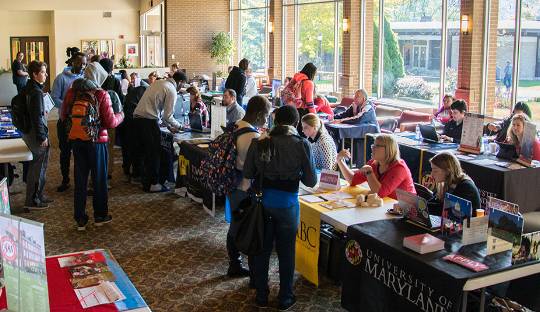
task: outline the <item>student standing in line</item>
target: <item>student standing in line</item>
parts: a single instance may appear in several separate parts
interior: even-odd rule
[[[32,153],[33,158],[29,163],[27,178],[25,208],[30,209],[45,209],[53,201],[45,197],[43,193],[46,180],[46,171],[48,163],[50,146],[48,136],[47,117],[47,113],[44,106],[43,93],[43,85],[47,79],[46,64],[38,61],[31,61],[28,67],[29,73],[31,78],[21,92],[25,96],[29,118],[30,129],[28,133],[23,134],[23,139],[26,144]]]
[[[310,113],[301,118],[302,126],[303,131],[311,145],[314,156],[316,169],[320,170],[325,169],[334,170],[336,165],[337,155],[337,149],[334,141],[326,129],[319,117],[315,114]]]

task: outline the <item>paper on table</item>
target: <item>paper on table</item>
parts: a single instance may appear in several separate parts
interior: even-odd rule
[[[319,204],[323,207],[332,210],[332,209],[343,208],[352,208],[357,206],[353,203],[347,201],[341,200],[337,200],[339,201],[328,202],[330,203]]]
[[[473,244],[486,241],[487,240],[488,222],[489,219],[487,215],[483,217],[470,218],[470,223],[465,219],[463,226],[462,241],[462,245],[466,245]]]
[[[317,196],[313,195],[302,195],[304,196],[300,196],[299,198],[306,202],[311,203],[315,203],[322,202],[325,200]]]
[[[126,298],[120,290],[115,283],[106,281],[107,282],[103,282],[97,286],[89,287],[85,288],[75,289],[74,290],[80,303],[83,308],[87,308],[99,305],[112,303],[121,300],[125,300]]]
[[[462,154],[455,154],[457,158],[465,160],[472,160],[476,158],[474,157]]]
[[[343,192],[332,192],[334,193],[321,194],[320,197],[327,201],[337,201],[345,199],[349,199],[353,198],[353,196],[347,193]]]
[[[494,161],[490,159],[478,159],[480,160],[475,160],[473,161],[475,164],[487,166],[488,165],[494,164]]]

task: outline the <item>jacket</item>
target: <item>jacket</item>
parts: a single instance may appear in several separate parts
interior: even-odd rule
[[[63,101],[68,90],[76,79],[83,77],[83,73],[75,74],[71,72],[71,68],[65,68],[63,72],[56,77],[52,87],[51,96],[56,106],[60,112]]]
[[[358,112],[355,115],[353,112],[354,104],[351,105],[346,111],[336,115],[334,117],[335,120],[348,118],[342,122],[345,124],[352,124],[356,125],[365,124],[369,124],[378,125],[376,118],[375,110],[370,102],[367,102],[364,107],[364,113]]]
[[[45,114],[44,102],[43,97],[43,85],[40,84],[32,79],[29,79],[22,93],[25,97],[28,96],[27,107],[27,111],[29,115],[30,127],[29,135],[35,135],[36,141],[41,143],[48,138],[48,131],[47,122]]]
[[[308,141],[298,135],[296,129],[290,126],[275,126],[270,133],[270,138],[266,137],[253,140],[250,146],[244,163],[243,174],[245,179],[256,179],[255,185],[257,185],[259,179],[261,170],[264,170],[263,188],[273,189],[297,194],[300,180],[307,187],[312,187],[317,183],[317,179],[311,147]]]
[[[234,66],[226,80],[225,87],[227,89],[231,89],[235,90],[237,97],[236,96],[237,101],[240,105],[244,104],[243,101],[243,97],[245,94],[245,89],[247,77],[246,76],[244,70],[236,66]]]
[[[115,128],[123,121],[123,117],[122,113],[114,114],[111,101],[107,91],[100,88],[92,81],[87,79],[82,78],[75,81],[72,86],[67,92],[64,102],[67,105],[62,105],[60,117],[62,121],[66,120],[69,116],[71,112],[71,107],[75,98],[76,92],[93,90],[97,100],[99,108],[99,115],[101,123],[101,126],[98,139],[96,143],[108,143],[108,134],[107,129]]]
[[[459,125],[452,119],[451,119],[444,125],[443,134],[449,137],[453,137],[453,142],[458,143],[460,143],[462,134],[463,122],[463,120]]]
[[[135,87],[131,88],[125,97],[124,110],[125,117],[124,117],[126,121],[131,119],[132,121],[134,112],[140,100],[145,92],[147,88],[148,87],[142,86],[138,86],[140,87]]]
[[[117,93],[121,103],[124,103],[124,95],[122,91],[121,82],[111,74],[106,79],[102,85],[102,89],[107,90],[111,90]]]

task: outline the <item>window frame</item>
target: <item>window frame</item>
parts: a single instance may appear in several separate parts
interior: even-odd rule
[[[155,67],[166,67],[167,61],[165,57],[166,38],[165,29],[166,24],[165,17],[165,2],[163,1],[144,12],[140,16],[140,38],[139,42],[140,48],[140,67],[143,68],[150,65],[146,63],[147,61],[148,37],[156,37],[152,36],[144,35],[143,32],[146,31],[147,23],[147,14],[158,6],[160,11],[160,26],[161,30],[160,33],[161,47],[160,51],[162,64],[158,65],[154,64]]]

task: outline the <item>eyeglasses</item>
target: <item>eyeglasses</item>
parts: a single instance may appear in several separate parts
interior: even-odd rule
[[[374,149],[375,147],[384,148],[386,147],[384,145],[376,144],[372,144],[371,147],[371,149]]]

